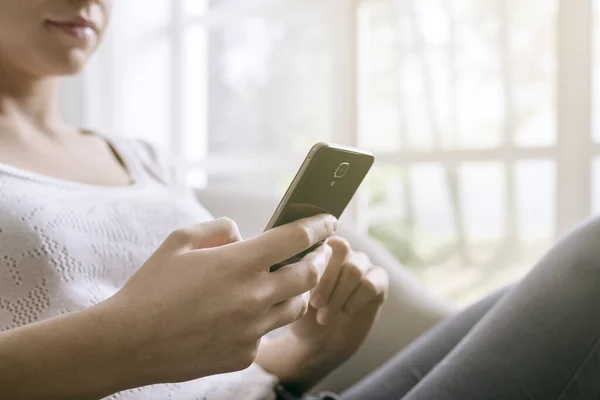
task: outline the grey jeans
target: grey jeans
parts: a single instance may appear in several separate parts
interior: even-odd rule
[[[600,219],[596,218],[581,225],[560,241],[553,248],[519,284],[490,296],[450,318],[441,322],[369,376],[338,396],[343,400],[448,400],[529,399],[541,400],[600,399]]]

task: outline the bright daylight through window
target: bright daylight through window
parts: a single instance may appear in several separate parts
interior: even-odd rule
[[[155,0],[129,0],[116,5],[112,36],[88,72],[87,85],[96,85],[97,98],[87,100],[88,124],[143,137],[168,148],[187,164],[190,184],[213,187],[231,186],[281,195],[312,143],[323,140],[358,146],[375,152],[377,165],[344,218],[379,240],[436,292],[464,304],[525,274],[555,239],[600,205],[600,162],[594,160],[600,138],[600,125],[591,126],[592,93],[600,93],[600,80],[591,81],[592,49],[591,1],[587,0]],[[121,72],[110,80],[93,80],[94,71],[112,70],[116,64]],[[600,29],[596,28],[594,54],[600,62]],[[147,11],[142,17],[135,12],[141,2]]]

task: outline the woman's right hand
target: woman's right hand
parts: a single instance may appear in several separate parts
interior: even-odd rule
[[[289,258],[332,235],[337,228],[337,220],[331,216],[322,215],[301,220],[268,231],[252,239],[242,240],[234,222],[225,218],[219,219],[174,232],[118,293],[100,305],[109,315],[127,354],[129,368],[138,386],[156,383],[186,381],[210,375],[245,369],[254,361],[261,337],[276,328],[287,325],[305,314],[308,307],[308,292],[315,287],[331,256],[331,248],[325,244],[296,264],[269,274],[271,266]]]

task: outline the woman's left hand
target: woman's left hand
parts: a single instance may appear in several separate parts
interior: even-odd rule
[[[306,315],[290,325],[287,334],[261,343],[256,361],[267,371],[277,376],[287,388],[299,393],[309,390],[313,386],[354,354],[369,332],[388,293],[388,274],[383,268],[373,266],[366,254],[353,251],[346,240],[338,237],[332,237],[325,242],[332,248],[332,256],[317,286],[312,290],[310,303]]]
[[[290,325],[290,334],[296,338],[295,342],[305,350],[325,358],[324,362],[339,365],[352,355],[364,340],[377,316],[379,309],[387,297],[388,289],[388,274],[383,268],[374,266],[365,253],[355,252],[344,238],[332,237],[325,242],[334,250],[331,259],[317,286],[311,293],[310,307],[306,315]]]

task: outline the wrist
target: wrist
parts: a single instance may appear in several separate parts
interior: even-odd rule
[[[339,363],[323,354],[314,343],[308,343],[288,333],[288,334],[261,344],[256,361],[266,371],[276,376],[284,387],[291,392],[298,394],[306,392],[339,366]]]
[[[109,376],[110,382],[120,390],[118,391],[146,386],[165,381],[165,376],[162,369],[163,363],[153,361],[156,357],[148,350],[156,347],[155,339],[144,321],[143,313],[133,312],[130,302],[125,299],[121,299],[118,294],[95,306],[96,321],[102,326],[104,340],[103,347],[110,347],[109,363],[116,363]]]
[[[146,372],[148,363],[144,363],[139,339],[141,335],[136,332],[137,324],[128,318],[125,307],[121,307],[111,298],[85,311],[95,327],[98,342],[97,346],[104,351],[105,355],[102,359],[106,368],[102,369],[105,383],[112,393],[132,388],[145,386],[153,382]]]

